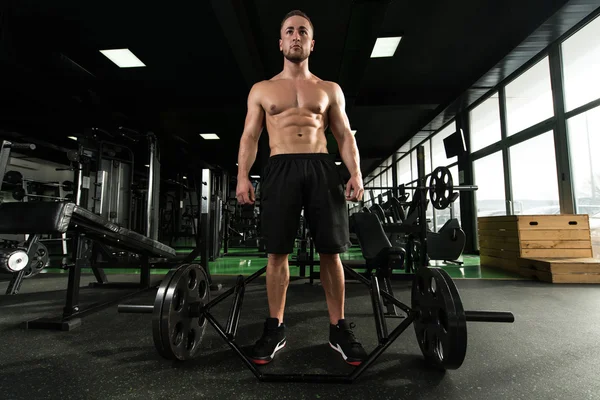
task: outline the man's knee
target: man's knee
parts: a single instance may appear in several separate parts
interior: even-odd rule
[[[319,253],[320,260],[326,264],[332,265],[331,264],[335,263],[337,264],[340,260],[339,254],[321,253]]]
[[[283,268],[288,266],[288,254],[273,254],[269,253],[268,256],[268,264],[273,267],[279,268]]]

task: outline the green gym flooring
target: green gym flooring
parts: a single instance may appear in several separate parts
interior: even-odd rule
[[[227,255],[223,255],[215,261],[209,262],[209,270],[212,275],[239,275],[248,276],[266,265],[267,259],[255,249],[247,248],[234,248],[229,250]],[[464,255],[458,260],[463,262],[463,265],[448,264],[436,261],[432,261],[430,265],[443,268],[453,279],[498,279],[507,280],[516,279],[521,280],[526,279],[516,273],[480,266],[479,257],[475,255]],[[363,260],[360,247],[352,247],[348,252],[341,254],[341,260]],[[111,268],[104,271],[108,274],[140,273],[138,269]],[[290,276],[295,277],[300,276],[300,268],[296,266],[290,266]],[[60,269],[48,268],[43,272],[50,273],[68,273]],[[165,274],[167,269],[153,269],[151,274]],[[189,254],[193,249],[178,249],[177,254]],[[290,255],[290,261],[295,257],[295,253]],[[256,255],[249,256],[246,254],[256,252]],[[315,271],[319,271],[319,265],[314,267]],[[319,259],[319,255],[315,253],[315,260]],[[88,268],[82,272],[92,272]],[[308,266],[306,271],[308,275]],[[199,262],[199,258],[195,259]]]
[[[523,279],[521,276],[505,271],[480,266],[479,257],[474,255],[463,255],[459,261],[463,261],[463,265],[446,264],[442,262],[431,262],[431,265],[437,266],[442,268],[449,273],[452,278],[457,279],[463,278],[468,279]],[[249,256],[240,257],[234,255],[238,252],[247,252],[249,249],[231,249],[227,255],[209,264],[211,274],[218,275],[247,275],[266,265],[266,258],[262,258],[258,256],[248,257]],[[341,260],[359,260],[363,259],[360,248],[356,247],[352,247],[349,251],[341,255]],[[300,267],[290,266],[290,276],[299,276]],[[315,254],[315,260],[319,259],[318,254]],[[319,267],[315,265],[315,270],[318,271]]]

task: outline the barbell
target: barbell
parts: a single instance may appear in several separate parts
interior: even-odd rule
[[[135,305],[127,304],[118,306],[118,313],[152,313],[152,334],[156,351],[166,359],[183,361],[198,358],[202,354],[200,346],[208,321],[254,372],[260,380],[287,381],[325,381],[327,376],[286,375],[280,376],[262,374],[254,368],[235,341],[246,284],[266,271],[266,267],[245,279],[239,275],[235,286],[211,301],[207,275],[202,267],[196,264],[183,264],[168,273],[159,287],[153,305]],[[354,271],[345,267],[349,274],[370,286],[376,321],[384,324],[382,298],[401,308],[407,315],[406,319],[388,335],[385,327],[379,346],[368,356],[359,369],[362,373],[412,322],[420,349],[427,362],[440,369],[457,369],[464,363],[467,347],[467,321],[514,323],[514,315],[509,312],[477,311],[465,311],[458,291],[451,277],[441,268],[421,267],[416,270],[411,289],[411,306],[404,305],[390,293],[380,289],[375,276],[370,281]],[[219,324],[210,312],[210,308],[230,295],[235,295],[226,326]],[[332,381],[350,382],[358,376],[358,371],[354,377],[330,377]]]
[[[42,182],[30,179],[24,178],[20,171],[7,171],[4,176],[3,182],[12,185],[22,185],[23,182],[27,182],[36,183],[43,186],[57,187],[61,187],[66,192],[72,192],[74,189],[74,182],[66,180],[61,183],[55,182]]]
[[[426,186],[409,186],[402,184],[398,186],[399,193],[399,197],[405,196],[405,189],[418,190],[423,190],[428,191],[433,207],[440,210],[446,209],[454,199],[453,198],[455,191],[473,191],[478,190],[478,186],[474,185],[460,185],[454,186],[453,179],[450,170],[446,167],[441,166],[434,169],[429,178],[429,184]],[[377,189],[390,191],[394,188],[388,187],[374,187],[368,186],[364,189]]]
[[[423,190],[428,190],[430,199],[434,208],[441,210],[446,209],[453,200],[454,191],[474,191],[479,188],[475,185],[460,185],[454,186],[452,175],[449,169],[441,166],[434,169],[430,177],[428,186],[410,186],[400,185],[399,188],[401,196],[404,192],[404,189]]]
[[[73,201],[73,195],[71,192],[64,197],[52,196],[47,195],[27,194],[25,189],[21,188],[17,188],[12,191],[12,196],[14,200],[21,201],[26,197],[33,198],[42,198],[61,201]]]

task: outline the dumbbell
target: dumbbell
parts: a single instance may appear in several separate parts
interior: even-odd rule
[[[73,194],[68,194],[64,197],[51,196],[43,195],[31,194],[27,194],[23,188],[17,188],[12,191],[12,196],[14,200],[21,201],[26,197],[33,198],[45,198],[62,201],[73,201]]]
[[[68,192],[72,192],[74,189],[74,182],[66,180],[61,183],[53,182],[42,182],[30,179],[24,179],[22,175],[19,171],[7,171],[4,177],[4,182],[8,184],[15,185],[22,185],[22,182],[30,182],[39,184],[45,186],[58,187],[62,187],[64,191]]]

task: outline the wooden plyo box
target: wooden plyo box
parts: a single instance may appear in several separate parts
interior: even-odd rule
[[[547,258],[593,258],[589,224],[589,218],[587,214],[577,215],[563,214],[565,215],[526,215],[487,217],[478,217],[478,230],[481,265],[495,267],[516,272],[520,272],[521,267],[519,263],[520,258],[542,259]]]
[[[591,258],[519,258],[518,262],[519,268],[519,273],[524,276],[538,279],[542,281],[554,283],[600,283],[600,260]]]

